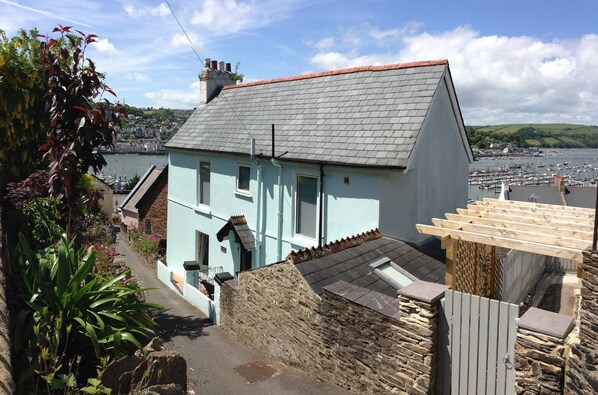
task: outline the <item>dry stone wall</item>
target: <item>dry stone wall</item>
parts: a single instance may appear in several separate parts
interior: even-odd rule
[[[530,331],[519,329],[517,336],[515,353],[516,355],[515,365],[516,373],[516,393],[521,394],[560,394],[563,386],[565,361],[567,349],[566,344],[564,340]]]
[[[340,287],[326,287],[320,301],[290,261],[255,270],[240,273],[238,280],[227,281],[221,285],[221,326],[241,341],[287,364],[298,367],[321,380],[335,384],[359,393],[370,394],[404,393],[423,394],[434,392],[436,357],[437,319],[438,311],[437,306],[402,296],[394,305],[380,311],[361,305],[351,298],[351,294],[357,294],[350,284]],[[334,291],[341,288],[345,289],[345,293]]]
[[[588,393],[598,393],[598,252],[587,250],[583,252],[584,262],[584,268],[581,291],[581,299],[577,316],[577,324],[579,332],[579,339],[571,347],[571,352],[566,364],[565,393],[569,394]]]
[[[235,289],[229,281],[222,284],[220,297],[221,309],[220,316],[221,326],[245,343],[264,353],[290,365],[317,370],[318,361],[322,360],[320,347],[322,343],[319,328],[322,319],[317,313],[318,299],[304,279],[289,261],[268,266],[264,268],[240,273],[238,280],[238,285]]]

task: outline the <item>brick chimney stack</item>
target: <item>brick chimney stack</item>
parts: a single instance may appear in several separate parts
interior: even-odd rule
[[[199,72],[200,86],[200,106],[206,105],[211,100],[218,95],[222,87],[236,84],[236,82],[233,78],[233,75],[230,71],[230,66],[224,62],[220,62],[207,58],[205,59],[204,68]]]

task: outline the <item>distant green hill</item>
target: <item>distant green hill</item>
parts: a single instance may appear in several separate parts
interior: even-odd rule
[[[506,124],[502,125],[469,126],[466,128],[471,145],[482,149],[488,147],[490,143],[499,142],[512,143],[522,147],[563,148],[598,148],[598,126],[593,125],[561,124]]]

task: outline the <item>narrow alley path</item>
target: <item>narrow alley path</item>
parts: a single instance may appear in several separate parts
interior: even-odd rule
[[[115,248],[145,288],[158,288],[147,293],[148,301],[162,305],[166,309],[155,317],[161,328],[170,338],[166,346],[180,353],[187,361],[189,383],[198,395],[240,394],[249,395],[283,395],[287,394],[342,395],[351,393],[335,386],[322,383],[298,370],[278,364],[239,342],[215,325],[198,310],[158,280],[152,270],[126,242],[119,239]],[[250,383],[234,369],[242,365],[257,361],[263,361],[276,366],[280,374],[261,381]]]

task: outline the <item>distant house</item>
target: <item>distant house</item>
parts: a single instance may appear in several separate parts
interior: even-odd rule
[[[168,173],[167,166],[163,168],[159,168],[153,165],[143,176],[119,207],[122,222],[127,229],[136,228],[147,234],[153,234],[165,239],[167,235],[167,204],[168,182]]]
[[[114,211],[114,205],[113,201],[114,191],[112,187],[107,183],[93,174],[91,174],[96,189],[99,190],[102,196],[100,203],[101,208],[104,213],[110,217]]]
[[[468,170],[472,157],[447,60],[352,68],[235,85],[231,72],[208,59],[200,74],[202,103],[166,146],[169,152],[168,229],[167,266],[174,274],[183,275],[183,262],[190,261],[235,274],[241,271],[280,261],[290,252],[324,244],[378,227],[385,236],[417,244],[427,240],[414,228],[417,222],[429,223],[431,219],[466,203]]]

